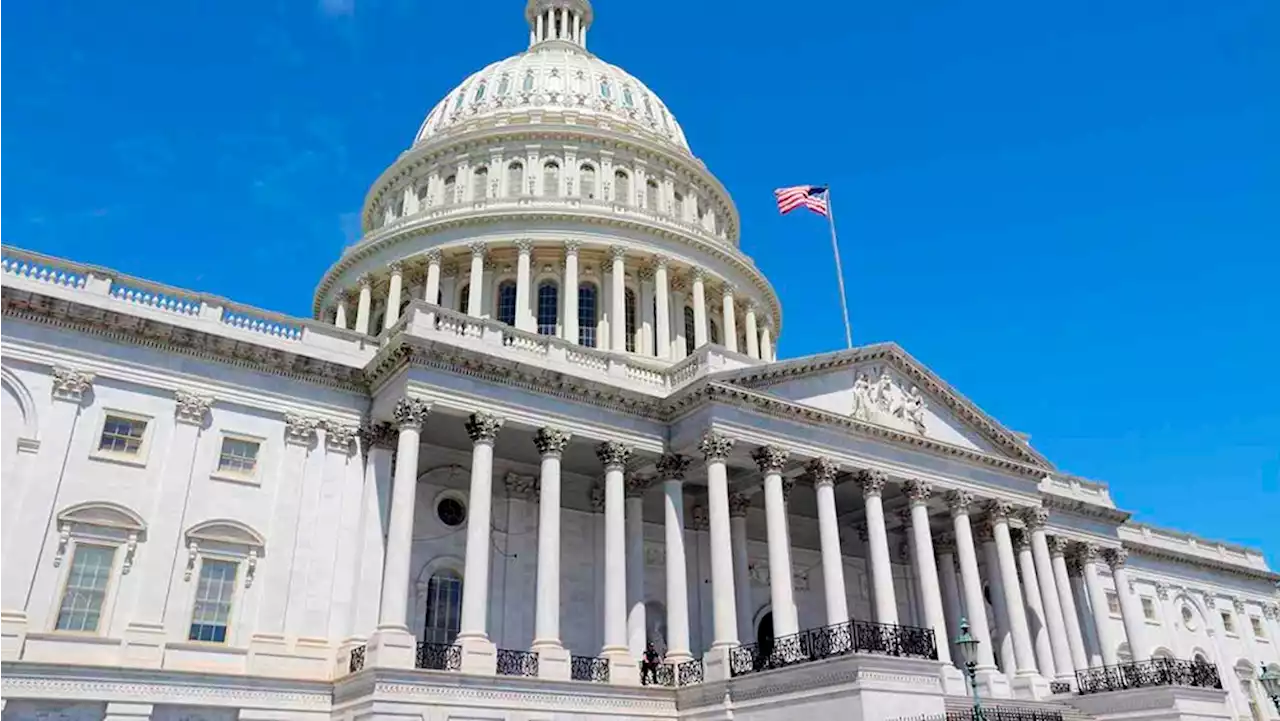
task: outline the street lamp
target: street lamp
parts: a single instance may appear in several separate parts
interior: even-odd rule
[[[959,650],[964,662],[964,670],[969,679],[974,701],[973,720],[980,721],[984,718],[981,705],[978,688],[976,681],[977,649],[980,641],[971,634],[969,624],[963,616],[960,620],[960,635],[953,641]]]
[[[1265,692],[1270,698],[1279,712],[1280,710],[1280,665],[1274,664],[1268,668],[1264,664],[1263,668],[1264,672],[1260,676],[1259,680]]]

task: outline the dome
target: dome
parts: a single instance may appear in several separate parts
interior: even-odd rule
[[[603,61],[585,49],[585,36],[590,17],[588,5],[585,15],[572,14],[574,9],[560,7],[564,2],[542,3],[531,0],[529,9],[531,45],[527,51],[491,64],[470,76],[435,105],[415,136],[415,146],[455,131],[510,122],[559,122],[595,124],[670,144],[691,153],[681,127],[663,102],[644,84],[624,70]],[[562,17],[567,17],[563,31],[557,33]],[[554,25],[550,35],[544,27]]]

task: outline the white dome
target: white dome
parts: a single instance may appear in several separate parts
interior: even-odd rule
[[[645,85],[623,70],[601,60],[575,43],[562,40],[535,43],[528,51],[492,64],[469,77],[434,107],[418,132],[414,145],[473,126],[524,121],[538,115],[537,122],[573,122],[573,115],[585,124],[590,123],[675,145],[686,153],[691,152],[681,128],[663,102]]]

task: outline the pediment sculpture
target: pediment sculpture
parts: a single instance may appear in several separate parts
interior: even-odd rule
[[[852,416],[856,419],[923,435],[925,431],[924,414],[926,403],[923,393],[914,385],[907,391],[884,370],[880,374],[873,382],[866,373],[859,373],[853,387],[854,399]]]

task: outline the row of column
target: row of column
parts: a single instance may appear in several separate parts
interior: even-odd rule
[[[704,269],[691,267],[687,285],[682,279],[674,282],[667,257],[655,256],[651,264],[641,268],[637,314],[640,342],[634,347],[642,354],[679,361],[687,355],[685,318],[686,291],[691,292],[687,302],[693,311],[693,348],[708,343],[710,317]],[[720,289],[721,344],[729,350],[759,359],[774,360],[771,322],[760,322],[755,303],[748,300],[743,309],[743,335],[745,347],[739,348],[736,289],[726,282]],[[627,349],[626,298],[626,250],[616,245],[610,249],[607,280],[608,337],[597,337],[598,348],[619,350]],[[562,309],[562,337],[573,342],[579,341],[579,241],[569,241],[564,244],[564,271],[559,293]],[[516,241],[517,254],[515,328],[529,332],[537,332],[532,276],[532,240]],[[478,242],[470,244],[469,291],[465,313],[474,317],[482,317],[484,296],[487,244]],[[404,262],[396,261],[389,265],[389,287],[382,331],[398,322],[404,291]],[[374,277],[368,273],[360,277],[353,330],[369,334],[372,317]],[[442,254],[438,249],[426,252],[426,276],[422,299],[434,304],[440,296]],[[345,302],[339,302],[335,311],[335,325],[348,328],[348,314]],[[651,336],[657,347],[648,347]]]

